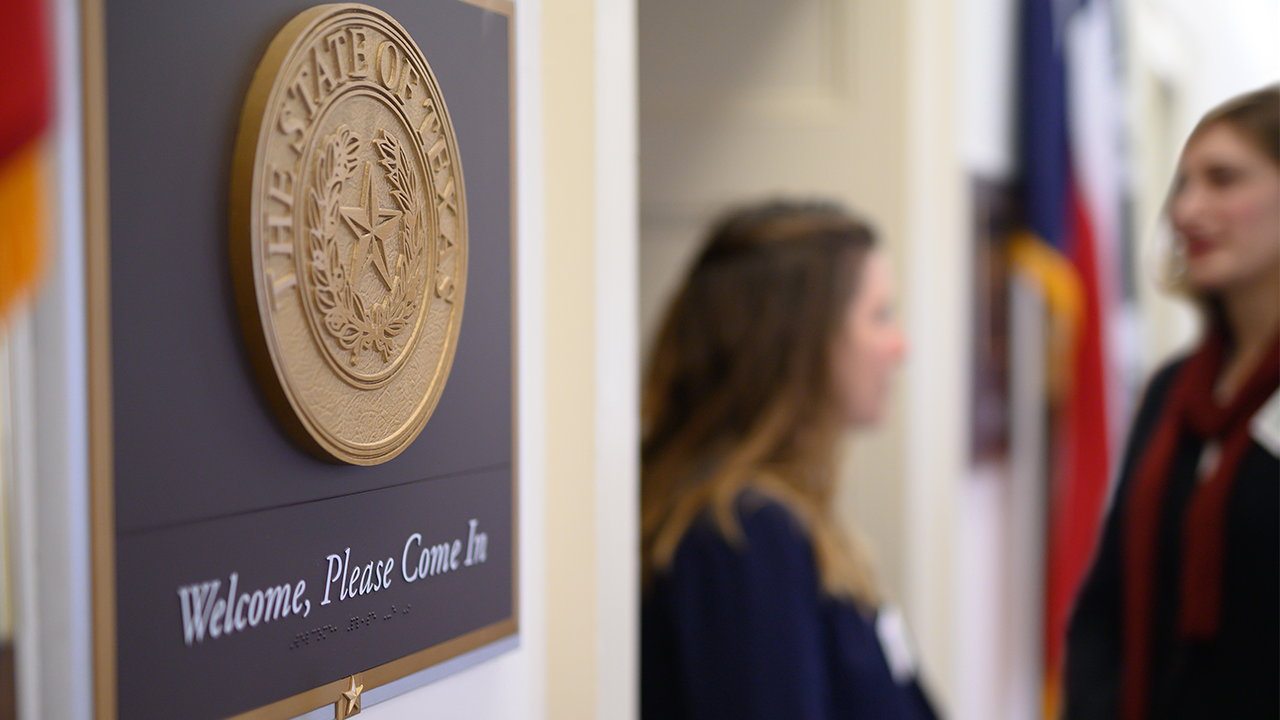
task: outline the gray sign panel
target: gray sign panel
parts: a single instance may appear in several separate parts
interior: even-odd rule
[[[112,465],[94,481],[111,483],[115,507],[112,532],[95,540],[114,548],[114,575],[117,715],[123,718],[219,718],[241,714],[362,672],[370,683],[370,672],[460,637],[491,639],[514,630],[516,541],[514,531],[512,263],[511,16],[452,0],[387,0],[376,5],[403,25],[426,56],[448,105],[465,174],[469,232],[466,305],[451,374],[426,430],[399,456],[379,466],[359,467],[326,463],[307,453],[284,432],[257,384],[234,303],[228,256],[228,192],[233,146],[248,83],[269,41],[286,22],[309,5],[293,0],[226,0],[215,3],[176,3],[159,0],[106,0],[104,8],[106,55]],[[399,669],[411,671],[467,648],[452,649]],[[311,709],[295,702],[291,714]]]

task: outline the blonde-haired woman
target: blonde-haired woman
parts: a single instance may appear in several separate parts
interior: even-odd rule
[[[1078,600],[1068,637],[1066,713],[1069,720],[1175,718],[1280,718],[1280,460],[1280,150],[1280,87],[1274,86],[1233,99],[1208,114],[1195,128],[1182,153],[1168,209],[1175,233],[1173,281],[1197,301],[1208,320],[1205,335],[1191,356],[1171,363],[1152,378],[1132,429],[1119,486],[1093,568]]]
[[[719,719],[933,718],[933,713],[918,685],[896,616],[885,613],[863,549],[846,541],[832,517],[835,442],[845,428],[875,423],[883,412],[892,371],[904,356],[904,340],[893,314],[891,272],[868,227],[833,205],[775,202],[735,211],[717,225],[668,313],[654,347],[643,396],[642,497],[642,718]]]

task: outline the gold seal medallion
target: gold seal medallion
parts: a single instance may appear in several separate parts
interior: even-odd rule
[[[363,465],[386,462],[407,447],[425,426],[446,383],[459,333],[466,282],[467,234],[463,178],[454,133],[440,89],[420,49],[401,26],[385,13],[360,4],[320,5],[293,18],[272,41],[253,78],[242,115],[233,166],[231,196],[232,265],[239,309],[261,382],[292,436],[325,459]]]

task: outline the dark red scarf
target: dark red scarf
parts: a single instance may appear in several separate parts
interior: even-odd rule
[[[1220,445],[1218,465],[1194,488],[1184,519],[1178,634],[1185,639],[1213,639],[1219,626],[1226,533],[1226,506],[1241,461],[1250,445],[1249,421],[1280,385],[1280,341],[1274,337],[1264,358],[1227,406],[1219,406],[1212,395],[1227,344],[1226,335],[1219,324],[1177,372],[1156,425],[1136,468],[1131,492],[1124,514],[1121,715],[1124,720],[1144,720],[1147,710],[1151,660],[1150,654],[1160,519],[1173,460],[1183,432]]]

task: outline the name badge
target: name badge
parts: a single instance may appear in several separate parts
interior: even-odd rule
[[[1251,435],[1256,442],[1275,456],[1280,457],[1280,390],[1278,390],[1256,414],[1252,419],[1250,427]]]
[[[896,607],[884,606],[877,612],[876,625],[876,632],[884,655],[894,680],[900,685],[910,682],[916,674],[916,663],[906,623],[901,613]]]

